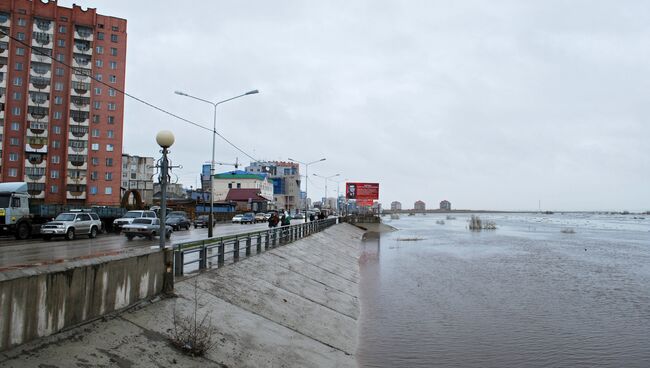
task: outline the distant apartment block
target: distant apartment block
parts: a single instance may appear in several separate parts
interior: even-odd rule
[[[419,200],[414,203],[414,210],[419,211],[424,211],[426,210],[426,206],[424,201]]]
[[[123,197],[126,192],[137,192],[144,204],[149,206],[153,204],[154,185],[153,180],[154,157],[147,157],[133,156],[126,154],[122,154],[122,159],[121,192]]]
[[[440,202],[440,210],[449,211],[451,211],[451,204],[449,201],[445,200],[444,200]]]
[[[397,201],[393,201],[392,203],[391,201],[391,210],[393,211],[397,211],[402,210],[402,206],[401,202]]]
[[[124,95],[117,91],[124,90],[127,35],[127,20],[98,14],[94,8],[83,9],[75,4],[70,8],[57,6],[57,1],[13,0],[0,2],[0,182],[26,181],[32,200],[37,203],[96,205],[116,205],[120,203],[121,164],[124,104]]]
[[[301,179],[298,164],[293,162],[277,161],[265,161],[263,162],[252,162],[249,166],[244,169],[248,172],[257,173],[264,173],[268,175],[273,184],[273,200],[277,209],[283,209],[292,212],[300,209],[304,207],[304,199],[300,199],[302,193],[300,189]]]

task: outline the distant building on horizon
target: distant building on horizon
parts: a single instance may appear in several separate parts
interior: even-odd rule
[[[392,203],[391,201],[391,210],[394,211],[398,210],[402,210],[402,206],[401,202],[397,201],[393,201]]]
[[[451,204],[449,201],[445,200],[444,200],[440,202],[440,210],[449,211],[451,211]]]
[[[426,210],[426,206],[424,201],[419,200],[414,203],[414,210],[419,211],[424,211]]]

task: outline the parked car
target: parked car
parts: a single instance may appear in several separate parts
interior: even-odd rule
[[[303,219],[305,218],[304,215],[305,214],[299,213],[297,214],[296,214],[291,218],[296,219]]]
[[[254,219],[256,223],[260,222],[264,222],[267,221],[266,215],[263,213],[256,213],[254,217]]]
[[[67,240],[71,240],[75,239],[77,235],[87,235],[91,238],[95,238],[99,232],[102,226],[100,218],[96,213],[88,212],[66,212],[60,214],[52,221],[48,222],[41,227],[40,232],[45,240],[49,240],[55,236],[64,236]]]
[[[265,220],[268,221],[273,214],[272,212],[267,212],[269,213],[265,213],[264,216],[265,216]]]
[[[208,227],[209,219],[209,215],[200,215],[193,221],[194,228],[200,228],[198,227],[204,228]],[[215,226],[216,222],[216,218],[213,218],[213,226]]]
[[[233,223],[241,223],[242,221],[243,216],[242,214],[238,214],[234,216],[231,221]]]
[[[180,230],[182,228],[186,230],[189,230],[191,223],[184,211],[173,211],[168,214],[166,221],[166,224],[171,226],[174,231]]]
[[[242,216],[241,220],[241,224],[245,224],[247,223],[251,224],[255,223],[255,217],[254,213],[250,212],[251,213],[246,213]]]
[[[134,219],[132,223],[123,226],[123,231],[128,240],[133,240],[134,237],[144,237],[150,240],[152,240],[155,236],[159,235],[160,227],[160,220],[157,218],[138,218]],[[166,225],[165,235],[166,239],[169,239],[173,230],[170,225]]]
[[[124,225],[131,224],[135,219],[142,218],[156,218],[157,216],[154,211],[146,210],[132,210],[134,211],[129,211],[121,218],[115,219],[113,222],[113,227],[116,231],[120,231]]]

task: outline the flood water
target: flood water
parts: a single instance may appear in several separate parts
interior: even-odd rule
[[[650,367],[650,215],[643,219],[627,216],[574,214],[526,215],[482,214],[480,218],[495,220],[498,230],[475,232],[467,230],[468,215],[455,215],[456,219],[447,220],[444,215],[403,216],[395,221],[384,216],[383,221],[400,230],[368,238],[363,245],[360,260],[361,282],[361,322],[358,358],[361,367]],[[574,228],[574,234],[560,232],[564,228]],[[436,220],[444,220],[446,224],[436,224]]]

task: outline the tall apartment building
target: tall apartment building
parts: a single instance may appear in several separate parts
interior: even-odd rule
[[[94,8],[83,9],[75,5],[71,8],[57,6],[56,1],[24,0],[0,1],[0,182],[26,181],[32,199],[46,203],[93,205],[117,205],[120,201],[120,186],[124,104],[124,96],[118,90],[124,91],[126,51],[126,20],[97,14]]]
[[[121,192],[123,196],[128,191],[137,191],[143,203],[148,206],[153,205],[154,185],[153,179],[155,162],[153,157],[146,157],[134,156],[126,154],[122,154]]]
[[[424,201],[419,200],[414,203],[414,210],[419,211],[424,211],[426,210],[426,206]]]
[[[396,211],[402,210],[402,206],[401,202],[397,201],[393,201],[392,203],[391,201],[391,210],[394,211],[398,210]]]

